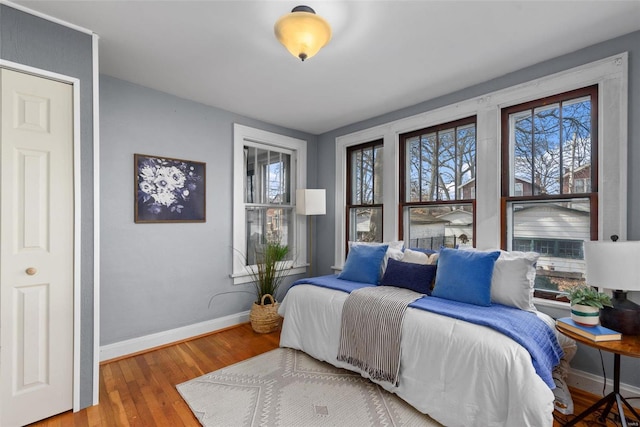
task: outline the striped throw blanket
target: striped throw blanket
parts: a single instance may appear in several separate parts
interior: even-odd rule
[[[401,333],[404,314],[409,304],[424,295],[407,289],[385,286],[374,286],[359,289],[352,291],[346,300],[342,311],[340,345],[338,355],[338,360],[351,364],[368,373],[372,379],[390,382],[397,387],[399,374]]]

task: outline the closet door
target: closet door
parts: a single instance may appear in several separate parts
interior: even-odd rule
[[[73,90],[72,85],[0,68],[1,90],[0,215],[0,426],[24,425],[70,409],[73,403],[73,233],[74,229],[73,194]]]

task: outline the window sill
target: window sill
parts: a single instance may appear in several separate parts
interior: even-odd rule
[[[558,301],[547,299],[535,297],[533,298],[535,307],[550,308],[558,310],[566,311],[567,315],[570,313],[570,304],[566,302]],[[543,311],[545,310],[540,310]]]
[[[240,273],[236,273],[229,275],[233,280],[233,285],[238,285],[247,283],[251,283],[254,281],[252,275],[246,272],[242,272]],[[308,264],[303,264],[294,266],[288,269],[286,276],[290,276],[294,275],[303,274],[307,272],[307,268]]]

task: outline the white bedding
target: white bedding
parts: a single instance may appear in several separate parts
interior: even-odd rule
[[[397,388],[388,383],[377,382],[387,390],[395,393],[421,412],[425,413],[446,426],[527,426],[544,427],[553,425],[554,394],[536,373],[527,350],[509,338],[489,328],[414,308],[408,308],[402,328],[401,360],[399,384]],[[315,358],[339,367],[362,372],[352,366],[337,360],[340,336],[341,312],[347,293],[310,285],[296,285],[289,290],[278,311],[284,317],[280,345],[301,350]]]

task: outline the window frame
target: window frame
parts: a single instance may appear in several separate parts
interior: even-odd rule
[[[291,153],[291,176],[290,191],[291,203],[286,206],[293,206],[292,215],[293,248],[290,249],[293,256],[293,262],[289,262],[287,266],[289,270],[287,275],[301,274],[306,272],[307,264],[307,218],[303,215],[297,215],[295,211],[295,194],[297,188],[306,188],[307,141],[246,126],[234,123],[233,134],[233,225],[232,272],[230,276],[233,280],[234,285],[251,282],[252,278],[247,269],[252,267],[245,265],[246,255],[246,206],[255,206],[255,203],[245,203],[245,189],[246,181],[244,159],[244,149],[245,145],[266,149],[287,151]]]
[[[385,197],[384,241],[403,238],[397,234],[399,220],[398,147],[400,134],[473,115],[477,115],[477,151],[476,156],[478,184],[476,188],[476,248],[481,249],[493,249],[499,247],[501,238],[501,220],[500,121],[500,109],[529,101],[595,84],[599,85],[598,111],[598,138],[600,142],[598,165],[599,173],[598,238],[602,240],[613,233],[626,240],[627,227],[628,76],[628,52],[622,52],[614,55],[567,69],[557,68],[559,71],[478,96],[447,104],[437,100],[429,103],[429,111],[389,122],[384,122],[373,126],[336,137],[335,152],[336,165],[334,211],[334,269],[341,269],[345,259],[344,244],[345,187],[346,177],[346,147],[377,138],[384,138]],[[536,299],[537,304],[565,307],[564,303]],[[606,152],[602,148],[602,141],[612,141]],[[452,97],[444,97],[445,102]]]
[[[580,200],[588,199],[590,208],[589,235],[590,240],[598,240],[598,205],[599,201],[598,192],[598,181],[599,135],[598,131],[599,111],[599,89],[597,84],[573,90],[564,92],[514,105],[501,110],[501,194],[501,248],[505,250],[512,249],[509,240],[509,228],[514,220],[509,213],[509,207],[510,203],[546,202]],[[590,116],[590,138],[591,191],[587,193],[563,193],[564,186],[562,169],[559,173],[559,186],[560,192],[556,194],[535,194],[532,181],[532,194],[519,196],[511,195],[511,181],[515,181],[514,160],[514,148],[511,144],[511,128],[512,124],[511,115],[530,110],[532,111],[548,105],[558,104],[589,96],[591,105]],[[535,288],[534,297],[538,298],[555,300],[560,293],[549,290]],[[542,257],[559,258],[557,251],[558,241],[555,240],[553,254],[544,253],[537,251]],[[552,242],[552,240],[543,238],[531,238],[532,242],[536,241],[541,244]],[[572,257],[567,260],[581,259]]]
[[[408,208],[425,206],[426,207],[432,206],[457,205],[470,204],[473,210],[472,221],[473,219],[473,232],[472,241],[475,246],[476,239],[476,209],[475,198],[465,199],[458,199],[457,190],[456,191],[456,198],[448,200],[440,200],[409,202],[407,200],[407,172],[406,168],[407,162],[407,141],[408,139],[428,133],[437,133],[444,130],[454,129],[468,125],[473,124],[475,128],[476,140],[475,152],[476,163],[475,167],[477,172],[477,117],[475,115],[447,122],[404,133],[399,135],[399,154],[400,160],[398,168],[399,182],[399,204],[398,208],[400,212],[398,230],[398,234],[407,240],[409,228],[405,231],[405,221],[409,220]],[[477,181],[477,175],[473,179],[474,183],[473,192],[475,197]]]
[[[345,215],[345,219],[346,239],[344,243],[346,252],[348,252],[348,243],[350,239],[349,232],[351,224],[350,223],[350,210],[360,208],[380,208],[382,215],[382,229],[380,235],[384,235],[384,203],[375,203],[376,197],[374,192],[373,197],[373,203],[369,204],[351,204],[352,196],[352,187],[354,176],[351,159],[355,151],[362,151],[370,148],[374,150],[379,147],[382,149],[383,163],[383,169],[384,167],[384,142],[381,138],[373,141],[363,143],[351,146],[347,148],[347,168],[346,175],[347,173],[345,192],[346,196]],[[382,187],[382,193],[384,197],[384,190]],[[375,193],[375,184],[373,190]],[[383,178],[384,176],[384,168],[383,170]],[[384,177],[382,181],[384,185]]]
[[[544,201],[582,199],[589,198],[591,207],[590,224],[590,240],[598,240],[598,210],[599,154],[600,150],[599,145],[599,89],[598,84],[560,93],[504,108],[501,111],[501,186],[501,248],[506,249],[508,245],[507,238],[507,204],[513,202]],[[518,112],[573,99],[587,95],[591,96],[591,191],[587,193],[572,193],[525,195],[520,196],[510,195],[512,157],[509,128],[510,124],[509,116]],[[561,179],[560,188],[562,188],[562,172]]]

